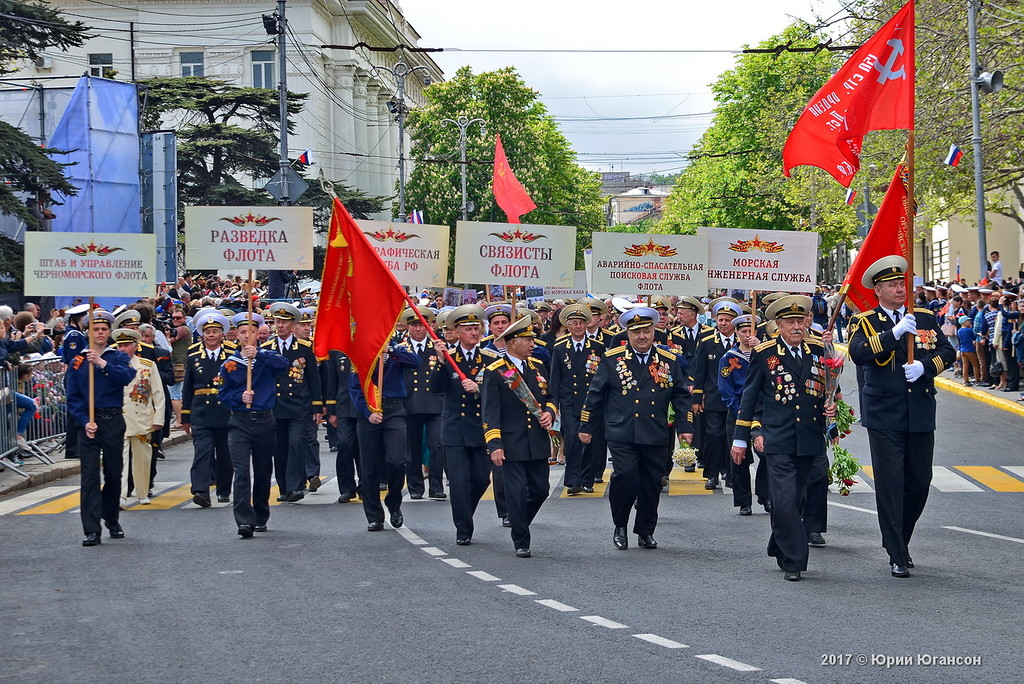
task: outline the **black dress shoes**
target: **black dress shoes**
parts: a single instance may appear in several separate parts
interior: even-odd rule
[[[628,547],[628,542],[627,531],[625,527],[616,527],[613,534],[613,542],[615,547],[619,550],[626,550]]]
[[[752,511],[751,506],[741,506],[739,512],[739,516],[752,516]]]
[[[773,506],[772,502],[769,500],[767,501],[766,501],[762,504],[764,509],[766,513],[771,514],[773,510]]]
[[[600,484],[604,483],[603,476],[598,476],[594,478],[595,485],[596,484]]]
[[[787,581],[800,581],[801,577],[801,571],[784,571],[784,579]]]
[[[82,546],[86,546],[84,547],[99,545],[101,542],[101,537],[100,533],[90,533],[85,536],[82,542]]]
[[[203,508],[207,508],[212,505],[211,498],[208,492],[204,492],[200,491],[193,494],[193,502],[197,505]]]
[[[823,547],[826,545],[826,541],[820,532],[812,532],[808,534],[808,542],[809,546],[816,547]]]
[[[428,495],[430,499],[437,500],[444,500],[447,498],[447,494],[442,491],[438,492],[432,492]]]
[[[253,527],[255,532],[267,532],[268,528],[266,524],[258,524]]]
[[[891,573],[893,577],[904,578],[910,577],[910,573],[907,567],[903,566],[893,563],[891,563]]]
[[[581,488],[584,493],[586,493],[593,494],[595,491],[593,487],[591,486],[585,486]]]
[[[238,526],[238,530],[237,532],[240,537],[244,539],[253,538],[253,527],[247,524],[243,524]]]
[[[567,494],[570,496],[574,496],[580,494],[583,490],[582,486],[575,485],[573,486],[567,487]]]
[[[907,556],[906,560],[905,565],[906,568],[911,569],[915,568],[915,565],[911,557]]]
[[[355,497],[354,493],[346,492],[341,494],[338,498],[338,503],[347,503],[351,501]]]
[[[305,495],[303,491],[299,490],[290,493],[286,496],[285,501],[294,503],[299,501],[303,499]]]
[[[122,527],[119,523],[115,523],[108,525],[108,529],[110,537],[114,539],[121,539],[125,538],[125,533]]]
[[[467,546],[471,544],[471,537],[457,537],[456,544],[460,546]]]
[[[685,466],[684,468],[684,472],[691,473],[695,472],[696,471],[696,467],[695,465],[691,465],[689,466]]]
[[[217,498],[219,503],[229,503],[230,501],[230,496],[218,496]]]
[[[316,492],[320,487],[322,483],[321,479],[317,476],[313,476],[309,481],[309,491],[312,493]]]
[[[533,555],[529,548],[520,548],[516,550],[516,556],[519,558],[529,558]]]
[[[502,518],[502,526],[505,527],[509,528],[511,527],[511,523],[508,517],[506,516]]]
[[[380,531],[384,530],[384,526],[383,522],[370,522],[367,526],[367,531],[372,532]]]
[[[390,514],[390,523],[393,527],[397,529],[402,527],[404,523],[404,518],[403,514],[399,511],[395,511]]]
[[[638,535],[638,547],[645,549],[657,549],[658,547],[657,543],[652,535]]]
[[[423,495],[422,493],[419,493],[415,494],[410,494],[410,499],[415,500],[421,500],[423,499]]]
[[[277,502],[283,502],[287,501],[289,495],[285,494],[280,494],[276,499]]]
[[[717,489],[718,485],[718,478],[708,478],[705,483],[705,490],[713,490]]]

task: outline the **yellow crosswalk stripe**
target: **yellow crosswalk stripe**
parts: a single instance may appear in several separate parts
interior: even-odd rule
[[[562,486],[562,491],[558,498],[601,498],[605,496],[609,480],[610,480],[611,469],[605,469],[602,479],[605,481],[601,483],[596,483],[593,485],[594,493],[581,493],[573,496],[569,496],[566,489]]]
[[[129,511],[152,510],[164,510],[176,507],[192,499],[191,484],[185,484],[154,497],[151,504],[145,505],[136,504],[129,507]]]
[[[870,479],[874,480],[873,470],[873,466],[866,465],[861,467],[861,469]]]
[[[704,488],[705,480],[701,474],[697,472],[689,473],[681,468],[673,468],[669,476],[669,489],[668,493],[670,496],[687,495],[708,495],[713,494],[715,490],[708,490]]]
[[[1024,481],[1020,480],[997,468],[990,466],[954,466],[959,470],[975,480],[998,492],[1024,492]]]
[[[272,485],[269,499],[269,506],[277,506],[284,502],[277,501],[277,499],[280,495],[280,488],[275,484]]]
[[[78,507],[81,505],[81,501],[80,490],[76,492],[66,495],[17,513],[17,515],[28,515],[57,514],[65,512]]]

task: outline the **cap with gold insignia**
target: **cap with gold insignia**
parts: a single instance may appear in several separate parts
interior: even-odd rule
[[[315,313],[315,309],[311,307],[303,307],[299,309],[300,315],[299,322],[306,323],[312,323],[314,319]]]
[[[530,319],[530,325],[536,325],[540,323],[540,315],[536,312],[524,307],[516,308],[516,319],[526,317]]]
[[[787,296],[787,293],[783,292],[772,292],[760,298],[759,301],[766,306],[776,301],[782,297]]]
[[[201,322],[197,327],[204,331],[209,328],[220,328],[226,335],[231,325],[227,318],[218,312],[214,311],[205,316]]]
[[[247,312],[243,312],[236,315],[232,318],[232,324],[236,327],[240,327],[243,325],[259,327],[265,324],[265,320],[264,317],[256,313],[252,313],[250,319],[250,314]]]
[[[717,317],[721,313],[730,314],[734,317],[742,314],[743,311],[739,302],[734,299],[727,297],[721,297],[712,301],[709,308],[713,316]]]
[[[270,306],[270,314],[275,320],[290,321],[300,321],[302,316],[298,308],[293,305],[286,302],[277,302]]]
[[[636,330],[652,326],[660,322],[661,316],[657,310],[644,306],[639,306],[631,309],[621,314],[618,319],[619,325],[626,330]]]
[[[765,313],[766,317],[771,320],[775,320],[783,318],[803,318],[811,309],[809,302],[809,298],[798,295],[788,295],[774,301],[767,309]]]
[[[411,307],[407,307],[403,312],[400,321],[406,324],[416,324],[421,322],[415,311]],[[430,309],[426,307],[420,306],[417,309],[428,324],[434,323],[438,316]]]
[[[760,324],[761,320],[758,318],[750,314],[743,314],[733,319],[733,324],[736,329],[754,327]]]
[[[658,310],[662,309],[667,310],[671,308],[671,301],[670,297],[663,295],[655,295],[650,298],[648,303],[650,307]]]
[[[495,339],[502,340],[508,340],[517,337],[537,337],[533,329],[530,317],[523,316],[514,322],[500,335]]]
[[[602,315],[608,313],[608,307],[604,302],[598,299],[588,297],[580,300],[576,303],[589,307],[593,315]]]
[[[139,311],[135,310],[125,310],[115,317],[114,327],[119,328],[123,328],[130,325],[139,325],[141,322],[141,315]]]
[[[567,325],[569,320],[577,319],[582,320],[587,324],[591,323],[593,319],[593,315],[589,306],[581,304],[573,304],[560,309],[558,314],[559,320],[562,325]]]
[[[453,311],[456,307],[447,306],[442,308],[436,313],[435,323],[438,328],[445,328],[447,323],[447,319],[451,311]]]
[[[534,310],[539,312],[544,311],[553,311],[553,306],[549,302],[543,301],[539,301],[534,304]]]
[[[484,317],[484,309],[475,304],[466,304],[451,310],[445,319],[446,327],[453,328],[463,325],[467,325],[482,324]]]
[[[685,308],[693,310],[702,315],[705,311],[704,305],[697,299],[687,295],[679,297],[676,307],[681,308]]]
[[[513,318],[513,310],[511,305],[504,303],[499,303],[497,304],[493,304],[487,307],[484,311],[484,318],[489,322],[495,315],[504,315],[511,319]]]
[[[106,323],[109,327],[114,327],[114,316],[106,310],[96,308],[91,312],[90,319],[91,323]]]
[[[862,285],[867,288],[872,288],[879,283],[904,278],[908,267],[907,260],[901,256],[895,255],[891,255],[882,258],[876,261],[867,268],[864,273],[862,279]]]
[[[133,343],[138,344],[142,339],[140,333],[136,330],[125,328],[118,328],[113,331],[111,335],[112,341],[116,344],[120,344]]]

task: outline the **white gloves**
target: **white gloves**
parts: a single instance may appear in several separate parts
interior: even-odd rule
[[[924,373],[924,365],[919,361],[913,361],[912,363],[904,364],[903,367],[905,372],[905,376],[908,383],[913,383],[922,377]]]
[[[908,314],[904,316],[897,322],[892,330],[894,336],[898,341],[905,333],[916,334],[917,330],[916,325],[916,320],[913,314]]]

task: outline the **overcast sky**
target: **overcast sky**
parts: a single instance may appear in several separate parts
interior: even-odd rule
[[[713,105],[709,85],[734,64],[735,55],[724,53],[606,53],[532,54],[521,52],[447,52],[432,55],[448,76],[467,63],[476,73],[514,65],[529,86],[537,90],[576,151],[581,164],[595,170],[626,170],[637,173],[655,171],[673,173],[686,164],[679,156],[685,155],[709,123]],[[798,18],[808,20],[830,16],[840,8],[839,0],[721,0],[714,2],[687,0],[648,0],[644,2],[585,0],[400,0],[403,13],[421,35],[421,47],[464,48],[638,50],[646,49],[735,50],[765,40]],[[653,117],[648,119],[624,120],[620,117]]]

